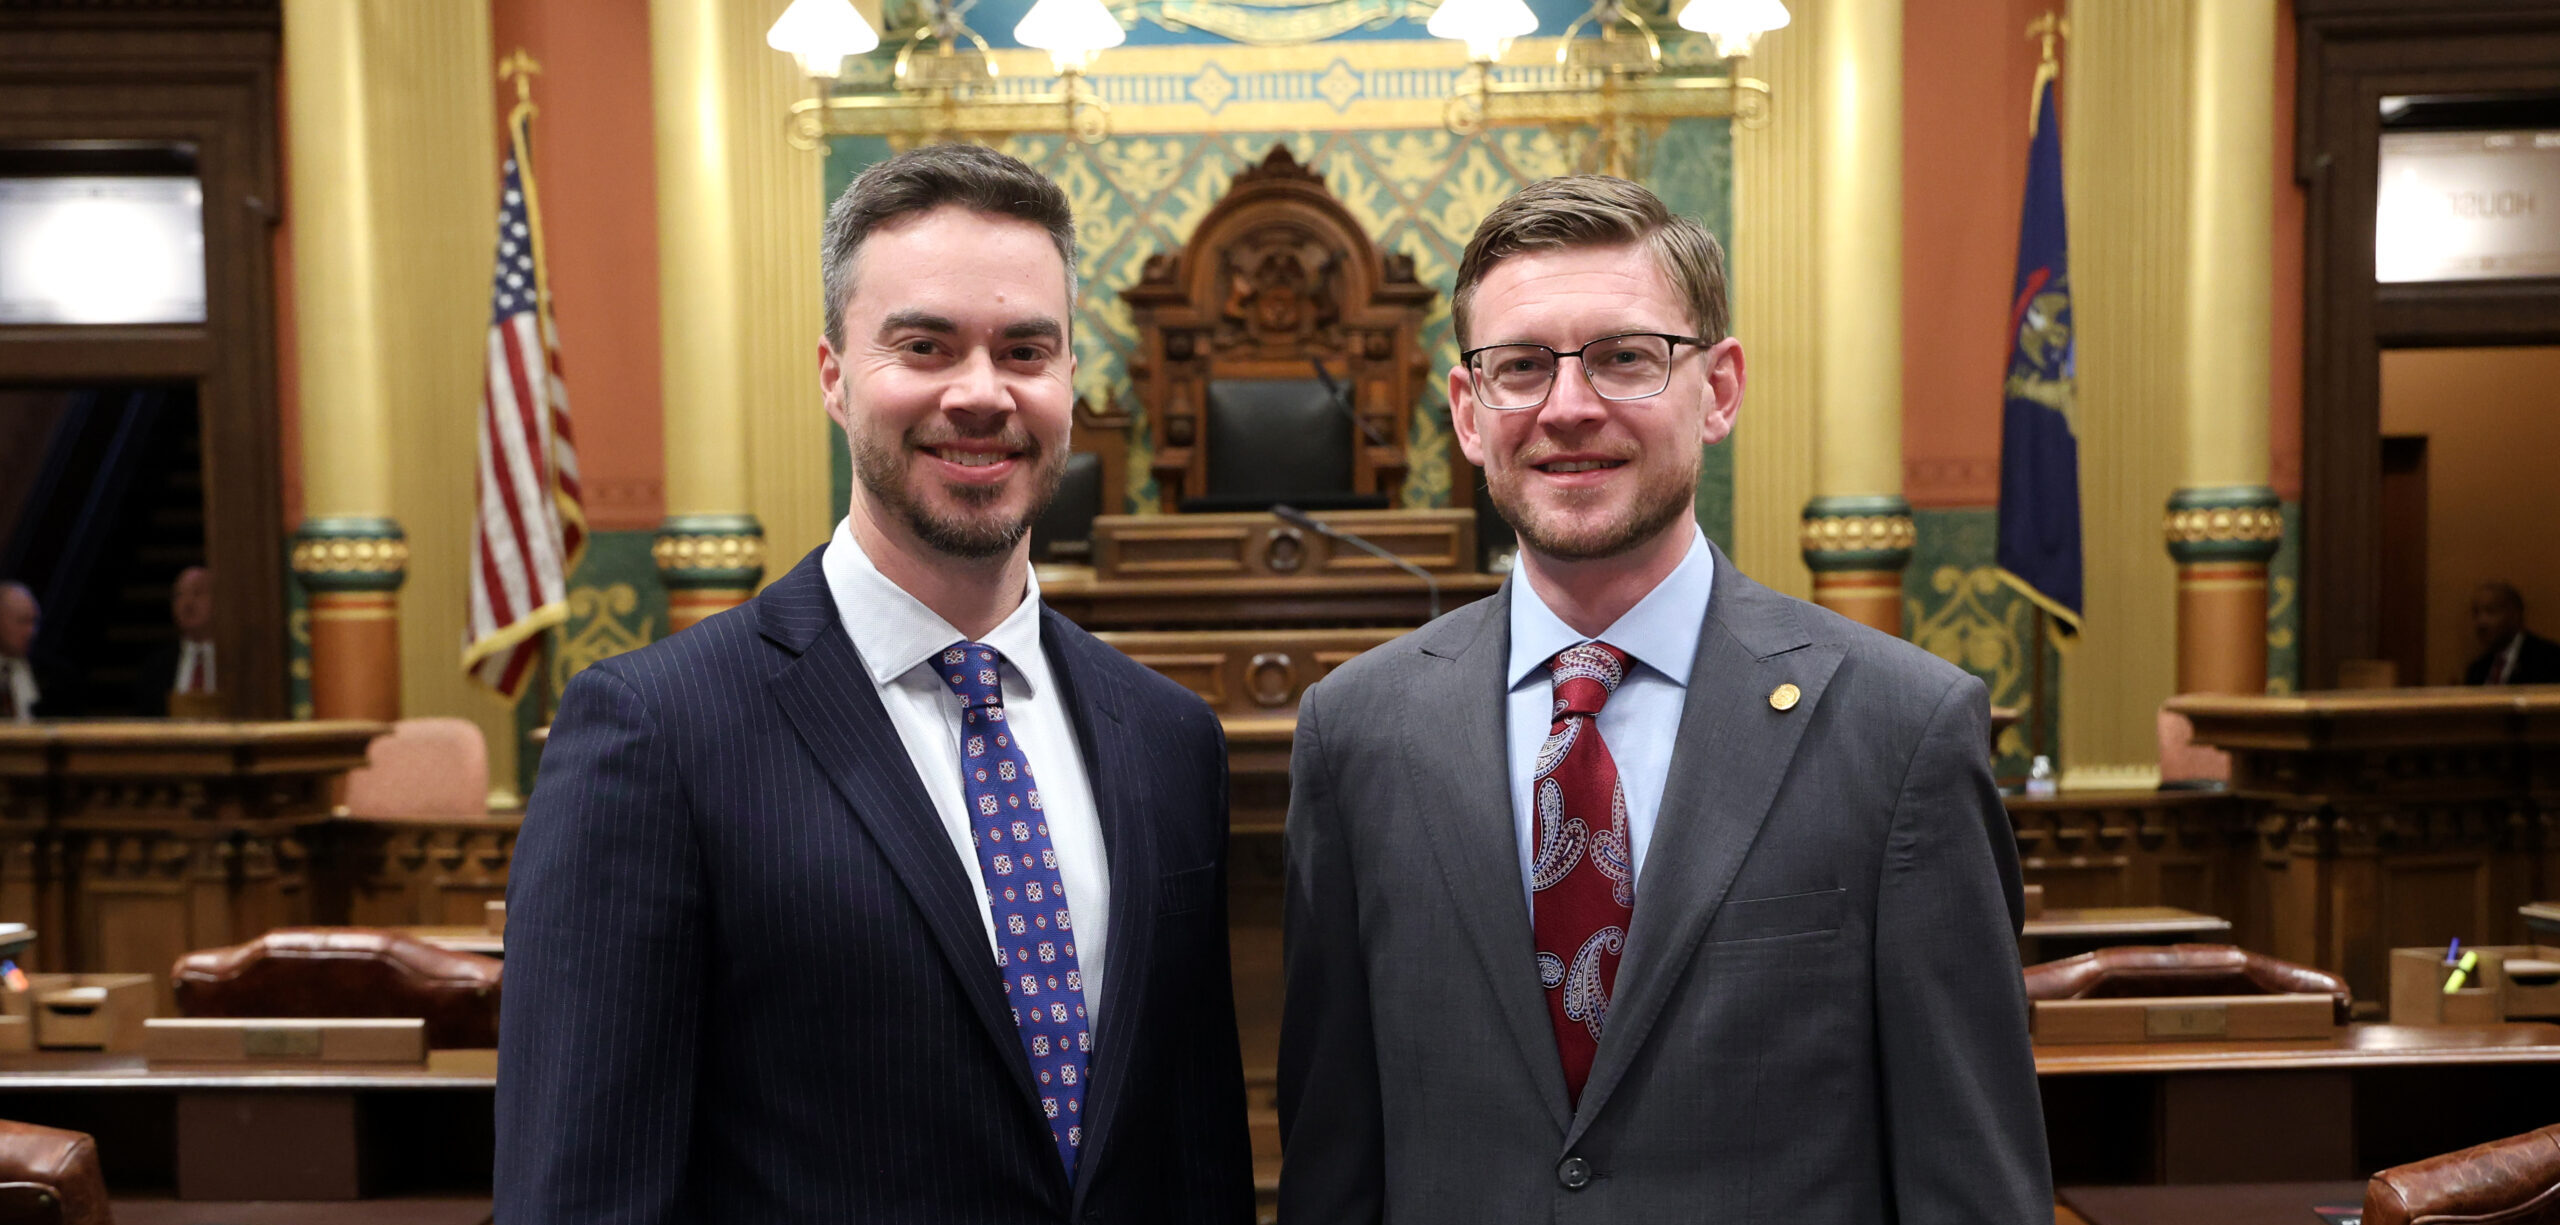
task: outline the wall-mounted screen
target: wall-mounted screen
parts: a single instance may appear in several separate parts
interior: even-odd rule
[[[2375,250],[2377,280],[2384,282],[2456,281],[2560,276],[2560,125],[2547,129],[2385,131],[2381,136]]]
[[[206,286],[201,184],[191,175],[58,175],[0,176],[0,324],[186,324],[206,321]]]

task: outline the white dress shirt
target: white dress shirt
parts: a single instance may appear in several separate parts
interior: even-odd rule
[[[961,777],[961,709],[957,697],[929,662],[966,636],[880,572],[853,536],[848,520],[841,520],[821,564],[843,624],[917,772],[973,889],[992,964],[998,945]],[[1108,933],[1110,886],[1107,853],[1072,719],[1041,644],[1039,586],[1032,576],[1020,605],[979,642],[1000,652],[1004,710],[1039,788],[1073,924],[1088,1020],[1099,1025]]]
[[[1681,563],[1597,639],[1629,655],[1629,668],[1596,717],[1598,729],[1617,770],[1625,798],[1638,905],[1643,905],[1643,866],[1661,802],[1704,615],[1713,588],[1713,556],[1700,529]],[[1514,572],[1509,622],[1508,695],[1506,713],[1509,777],[1522,886],[1534,916],[1534,893],[1528,885],[1534,860],[1535,806],[1531,797],[1538,754],[1551,726],[1553,683],[1547,662],[1564,649],[1590,641],[1560,620],[1538,595],[1525,573]]]
[[[182,641],[181,655],[172,683],[172,692],[182,694],[210,694],[219,692],[215,666],[215,648],[213,642],[188,639]]]
[[[12,657],[0,656],[0,684],[8,687],[11,691],[14,714],[11,721],[18,723],[30,723],[34,720],[33,708],[41,699],[41,694],[34,677],[31,665],[25,660]]]

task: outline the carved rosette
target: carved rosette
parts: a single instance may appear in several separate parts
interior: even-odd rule
[[[409,552],[404,533],[394,520],[378,517],[339,517],[307,520],[294,537],[290,553],[290,567],[308,592],[393,592],[403,584]]]
[[[2273,490],[2262,485],[2180,489],[2169,498],[2163,531],[2171,558],[2180,565],[2220,562],[2266,563],[2278,551],[2283,535],[2281,504]]]
[[[669,590],[723,590],[752,589],[761,579],[764,570],[765,544],[760,524],[750,515],[676,515],[663,521],[650,551],[662,581]]]
[[[1817,574],[1856,571],[1900,570],[1908,566],[1916,541],[1916,528],[1908,501],[1898,495],[1816,497],[1806,505],[1800,531],[1800,544],[1808,567]]]

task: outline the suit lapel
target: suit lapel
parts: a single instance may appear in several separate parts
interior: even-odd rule
[[[843,630],[815,553],[757,599],[763,634],[797,654],[769,677],[768,687],[828,779],[855,812],[917,906],[979,1020],[1013,1072],[1027,1110],[1040,1109],[1027,1059],[996,975],[976,896],[936,812],[853,644]]]
[[[1838,644],[1813,644],[1788,600],[1741,575],[1719,551],[1710,608],[1704,619],[1660,809],[1637,888],[1636,909],[1602,1041],[1566,1143],[1576,1142],[1624,1076],[1663,1008],[1768,816],[1770,806],[1843,652]],[[1801,695],[1789,711],[1772,708],[1770,694],[1782,684],[1794,684]]]
[[[1510,585],[1474,607],[1482,611],[1471,635],[1454,623],[1419,646],[1436,664],[1417,671],[1414,709],[1442,715],[1406,721],[1402,754],[1410,771],[1432,854],[1538,1094],[1560,1128],[1571,1119],[1562,1068],[1536,969],[1534,942],[1518,857],[1505,732]]]
[[[1042,637],[1056,682],[1060,683],[1076,731],[1109,862],[1110,912],[1104,996],[1096,1027],[1096,1050],[1088,1068],[1086,1140],[1077,1164],[1074,1211],[1078,1211],[1110,1135],[1134,1059],[1153,958],[1151,954],[1159,873],[1147,770],[1120,715],[1127,694],[1081,634],[1068,631],[1063,616],[1044,608]]]

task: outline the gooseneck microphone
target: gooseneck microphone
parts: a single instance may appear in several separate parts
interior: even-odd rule
[[[1388,445],[1388,439],[1381,435],[1379,427],[1358,413],[1345,389],[1332,377],[1321,358],[1311,356],[1309,360],[1329,399],[1340,412],[1348,418],[1370,444],[1381,446]]]
[[[1334,528],[1313,518],[1291,505],[1282,503],[1271,505],[1271,514],[1293,526],[1351,546],[1389,563],[1420,579],[1427,588],[1430,620],[1437,620],[1442,610],[1439,585],[1431,573],[1356,534]]]

